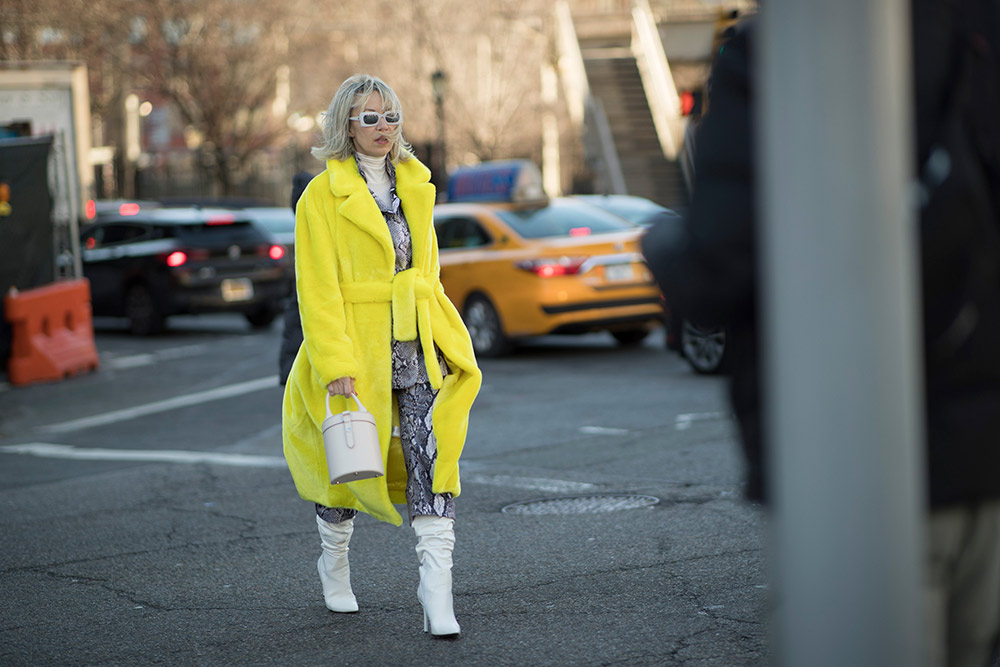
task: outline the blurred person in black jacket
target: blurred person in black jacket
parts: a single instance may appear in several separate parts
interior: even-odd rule
[[[924,200],[920,212],[929,521],[926,525],[928,622],[933,664],[987,666],[1000,636],[1000,263],[997,247],[1000,207],[1000,8],[988,0],[913,0],[912,5],[917,174],[921,175]],[[730,369],[730,398],[738,419],[748,473],[747,495],[751,500],[767,502],[767,436],[761,425],[762,390],[759,371],[752,65],[756,21],[752,18],[736,28],[715,62],[710,80],[708,112],[697,131],[694,190],[690,210],[682,221],[662,220],[643,241],[644,254],[671,307],[687,319],[708,325],[726,325]],[[932,154],[947,152],[952,167],[947,174],[929,174]]]
[[[279,380],[281,385],[285,385],[297,352],[303,341],[303,335],[298,305],[297,290],[293,289],[289,303],[284,314],[282,338],[279,353]],[[304,171],[294,174],[291,195],[291,208],[294,213],[298,200],[313,177],[311,173]]]

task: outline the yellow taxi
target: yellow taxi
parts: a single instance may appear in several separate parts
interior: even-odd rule
[[[477,355],[490,358],[505,353],[518,338],[551,334],[576,334],[607,329],[621,344],[636,344],[663,322],[659,291],[640,253],[639,241],[643,227],[587,203],[568,197],[545,199],[538,196],[541,188],[523,188],[524,174],[531,174],[533,165],[516,161],[487,164],[457,172],[449,182],[448,201],[434,207],[443,289],[461,313],[470,332]],[[463,176],[475,182],[473,186],[461,187]],[[483,178],[484,169],[492,178]]]

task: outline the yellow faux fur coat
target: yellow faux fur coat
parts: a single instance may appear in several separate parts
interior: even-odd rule
[[[296,281],[304,338],[287,381],[283,401],[283,451],[300,497],[328,506],[358,509],[390,524],[401,525],[403,519],[392,505],[405,503],[406,470],[399,439],[390,435],[399,418],[391,387],[391,336],[408,341],[419,335],[430,382],[439,392],[431,415],[438,448],[432,491],[460,495],[459,460],[465,441],[470,410],[482,382],[467,328],[440,285],[437,241],[432,220],[435,191],[428,169],[413,157],[396,165],[396,188],[412,236],[412,268],[394,275],[395,253],[389,230],[353,159],[333,160],[309,183],[296,207]],[[384,477],[334,486],[329,484],[321,427],[325,414],[326,385],[343,376],[353,376],[360,400],[375,415],[386,473]],[[332,414],[356,407],[344,397],[331,397]],[[443,353],[451,373],[442,378],[434,345]]]

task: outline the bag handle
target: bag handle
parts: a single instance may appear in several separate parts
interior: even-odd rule
[[[357,404],[359,411],[368,412],[367,410],[361,402],[356,392],[350,395],[350,398],[353,398]],[[328,391],[326,394],[325,406],[326,408],[326,417],[333,417],[332,413],[330,409],[330,395]]]

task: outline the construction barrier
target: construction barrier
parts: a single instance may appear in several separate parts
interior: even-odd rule
[[[12,324],[11,354],[8,366],[9,381],[13,385],[22,385],[34,382],[60,380],[71,375],[96,369],[99,363],[93,332],[89,281],[85,278],[62,281],[23,291],[12,289],[4,297],[5,318]]]

